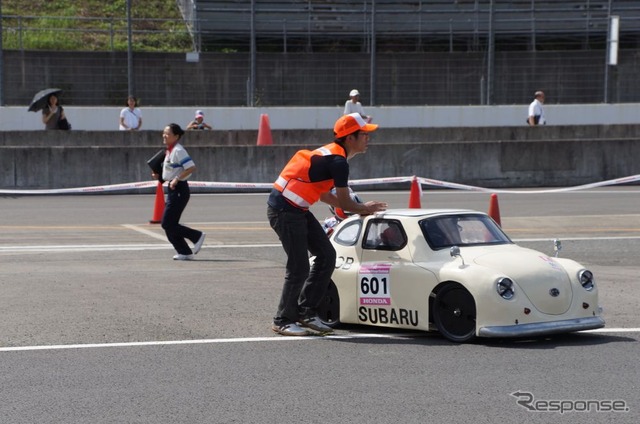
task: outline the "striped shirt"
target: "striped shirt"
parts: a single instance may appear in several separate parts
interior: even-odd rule
[[[181,144],[176,143],[173,148],[167,151],[163,165],[162,179],[165,181],[170,181],[180,175],[184,170],[195,166],[195,164],[187,152]]]

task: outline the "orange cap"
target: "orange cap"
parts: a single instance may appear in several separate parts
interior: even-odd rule
[[[352,114],[345,115],[339,118],[334,125],[334,130],[335,138],[338,139],[346,136],[360,130],[368,132],[373,132],[378,128],[378,124],[372,124],[366,123],[359,113],[350,113]]]

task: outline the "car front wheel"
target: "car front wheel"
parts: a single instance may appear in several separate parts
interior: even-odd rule
[[[340,308],[340,302],[337,288],[333,282],[331,282],[325,296],[320,303],[317,310],[318,311],[318,315],[322,323],[332,328],[334,328],[338,326],[340,322],[339,318]]]
[[[460,343],[468,342],[475,337],[476,327],[476,307],[474,298],[468,290],[458,283],[448,283],[439,290],[436,295],[433,304],[433,318],[438,330],[444,337],[453,342]]]

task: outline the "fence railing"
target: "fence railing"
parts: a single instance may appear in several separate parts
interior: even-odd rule
[[[122,104],[131,86],[146,105],[255,106],[310,106],[343,104],[350,89],[359,88],[364,105],[418,105],[509,104],[526,102],[537,89],[546,90],[549,103],[640,102],[640,89],[636,82],[640,69],[638,50],[640,46],[640,1],[572,0],[561,2],[544,0],[480,1],[382,1],[348,2],[335,0],[311,1],[228,1],[179,0],[184,20],[131,19],[133,40],[129,40],[126,18],[2,16],[3,59],[0,63],[2,104],[23,104],[38,89],[53,86],[65,89],[65,102],[77,105]],[[619,60],[616,66],[607,65],[608,24],[612,14],[620,15]],[[126,52],[130,41],[134,50],[132,69],[127,69]]]
[[[248,51],[254,46],[257,52],[306,52],[369,51],[373,41],[378,48],[400,51],[485,51],[491,38],[497,50],[536,50],[583,49],[602,46],[607,39],[610,17],[614,15],[620,18],[620,48],[636,48],[640,34],[640,0],[579,0],[554,1],[544,0],[478,1],[411,1],[381,0],[358,2],[327,0],[321,2],[303,1],[284,1],[178,0],[183,20],[131,18],[134,47],[138,51],[210,51],[225,52]],[[122,51],[127,49],[128,20],[124,17],[63,17],[2,15],[3,49],[30,50],[63,50]]]

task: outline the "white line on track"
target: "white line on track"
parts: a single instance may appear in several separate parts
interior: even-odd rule
[[[31,246],[0,246],[0,253],[13,252],[76,252],[99,251],[129,251],[152,250],[161,250],[174,249],[170,244],[132,244],[130,245],[53,245]],[[207,245],[203,246],[203,250],[214,249],[237,248],[254,248],[277,247],[281,247],[281,244],[223,244],[219,245]]]
[[[236,343],[267,342],[290,341],[304,341],[334,339],[338,340],[361,339],[403,339],[423,336],[430,333],[425,332],[423,333],[391,333],[387,334],[367,333],[354,333],[343,335],[313,336],[295,337],[282,337],[278,336],[270,337],[255,337],[189,340],[163,341],[133,342],[89,344],[52,345],[30,346],[0,347],[0,352],[77,349],[96,348],[131,347],[181,345],[217,344]],[[640,333],[640,328],[604,328],[601,329],[582,331],[582,333]]]
[[[417,333],[385,334],[366,334],[355,333],[347,335],[313,336],[293,337],[280,337],[282,336],[264,337],[230,338],[190,340],[136,342],[114,343],[86,344],[58,345],[0,347],[0,352],[21,351],[48,350],[75,349],[94,348],[117,347],[132,347],[155,346],[178,345],[209,344],[241,343],[256,342],[285,341],[303,341],[327,339],[357,339],[376,338],[391,339],[411,337],[421,335]]]
[[[562,241],[588,241],[592,240],[596,241],[601,240],[629,240],[640,239],[640,236],[620,236],[614,237],[609,236],[605,237],[556,237]],[[522,239],[511,239],[516,243],[525,242],[551,241],[556,238],[524,238]]]
[[[599,328],[601,329],[587,330],[586,330],[582,332],[589,333],[629,333],[640,332],[640,328]]]
[[[475,191],[455,189],[448,189],[440,188],[432,189],[428,186],[423,186],[423,195],[454,195],[467,194],[485,196],[490,192]],[[578,195],[589,194],[611,194],[616,195],[622,193],[638,194],[638,190],[630,189],[608,190],[601,190],[591,189],[560,192],[549,192],[544,194],[557,194],[561,195],[570,194]],[[386,194],[405,195],[410,193],[410,187],[407,183],[407,190],[375,190],[357,191],[359,195],[373,195],[378,196]],[[191,196],[256,196],[265,197],[265,190],[258,192],[234,193],[192,193]],[[532,188],[528,189],[518,189],[519,193],[503,193],[521,195],[527,191],[539,191],[539,189]],[[492,190],[490,188],[486,190]]]
[[[159,234],[157,233],[135,225],[129,224],[123,224],[122,226],[124,227],[156,239],[163,241],[167,240],[165,235],[163,234]]]
[[[239,226],[254,225],[262,225],[266,228],[270,229],[268,221],[264,220],[258,221],[221,221],[195,222],[189,221],[191,226],[191,224],[196,225],[211,225],[215,226],[228,225],[236,226],[241,225]]]
[[[99,251],[130,251],[153,250],[165,250],[174,248],[170,244],[165,243],[163,244],[152,244],[92,245],[46,245],[24,246],[0,246],[0,253],[11,252],[76,252]],[[279,243],[256,243],[254,244],[210,244],[203,246],[203,249],[250,248],[282,247]],[[575,237],[559,238],[563,241],[615,240],[633,240],[640,239],[640,236],[631,236],[627,237]],[[526,242],[547,242],[553,240],[553,238],[526,238],[524,239],[512,239],[515,243]],[[141,229],[133,229],[142,232],[146,230]],[[153,238],[158,238],[157,234],[153,234]],[[165,241],[164,236],[160,240]]]

